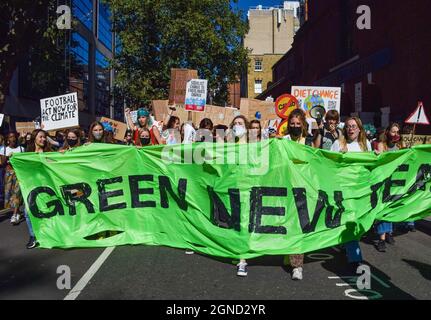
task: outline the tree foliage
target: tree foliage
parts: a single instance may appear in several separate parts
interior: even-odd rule
[[[114,29],[119,37],[121,49],[113,62],[117,75],[116,84],[131,102],[147,103],[153,99],[166,99],[168,95],[171,68],[182,68],[197,69],[201,79],[208,79],[208,88],[214,95],[214,103],[222,104],[226,101],[228,84],[234,82],[248,64],[247,52],[242,45],[242,39],[248,30],[248,23],[241,18],[242,12],[234,10],[229,0],[108,0],[113,14]]]

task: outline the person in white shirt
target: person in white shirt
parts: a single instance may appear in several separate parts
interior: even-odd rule
[[[356,117],[351,117],[346,120],[344,129],[343,130],[343,134],[338,140],[334,142],[331,148],[331,151],[338,152],[364,152],[373,151],[370,142],[366,139],[366,134],[360,119]]]
[[[346,119],[344,127],[342,131],[342,135],[332,146],[331,151],[347,153],[345,152],[368,152],[373,150],[370,143],[366,137],[366,133],[363,127],[362,122],[358,117],[351,117]],[[362,255],[359,241],[353,240],[345,244],[348,262],[349,262],[353,270],[357,270],[357,267],[363,263]]]
[[[6,147],[2,150],[2,154],[0,156],[1,160],[1,164],[5,166],[5,202],[4,207],[13,209],[13,214],[11,218],[11,224],[16,225],[21,222],[23,217],[19,211],[23,203],[21,192],[17,179],[15,172],[9,162],[10,157],[17,153],[23,152],[25,151],[23,147],[18,145],[18,134],[15,132],[10,132],[7,137]]]

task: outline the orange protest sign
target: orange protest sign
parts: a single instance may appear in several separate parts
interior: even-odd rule
[[[293,110],[298,108],[298,100],[293,96],[289,94],[284,94],[284,95],[279,96],[275,103],[275,109],[276,113],[279,117],[283,119],[287,119]]]

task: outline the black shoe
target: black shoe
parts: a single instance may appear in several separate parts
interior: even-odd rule
[[[376,246],[377,251],[382,252],[386,252],[386,248],[385,241],[381,240],[379,240]]]
[[[385,240],[388,244],[393,245],[395,244],[395,241],[392,235],[390,234],[386,234],[386,236]]]
[[[416,232],[416,230],[415,226],[411,225],[410,224],[407,228],[408,231],[411,232]]]
[[[35,237],[30,237],[30,238],[26,246],[27,249],[31,249],[35,248],[38,244],[37,239],[36,241]]]

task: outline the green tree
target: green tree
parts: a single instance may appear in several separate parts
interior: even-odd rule
[[[234,10],[229,0],[108,0],[113,14],[114,29],[118,35],[122,48],[112,63],[117,72],[116,84],[131,102],[142,102],[147,103],[153,99],[166,99],[168,95],[171,68],[182,68],[197,69],[200,77],[208,80],[208,89],[215,94],[214,103],[223,104],[227,99],[227,84],[234,82],[247,66],[248,61],[247,50],[243,48],[241,40],[248,31],[248,23],[242,19],[242,12]]]

